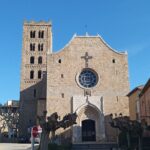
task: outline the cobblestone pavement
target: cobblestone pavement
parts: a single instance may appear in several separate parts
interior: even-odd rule
[[[31,144],[24,144],[10,143],[0,143],[0,150],[31,150]],[[36,150],[38,146],[37,143],[35,146],[35,150]]]

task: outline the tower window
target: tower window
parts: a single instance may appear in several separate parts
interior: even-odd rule
[[[38,59],[38,64],[42,64],[42,58],[41,55]]]
[[[30,38],[35,38],[35,31],[30,31]]]
[[[43,51],[43,44],[38,44],[38,51]]]
[[[64,76],[65,75],[61,74],[61,78],[64,78]]]
[[[34,97],[36,97],[36,89],[34,89],[33,94]]]
[[[39,31],[38,36],[40,38],[44,38],[44,31]]]
[[[34,56],[31,56],[30,59],[30,64],[34,64]]]
[[[41,79],[42,75],[42,71],[40,69],[38,72],[38,79]]]
[[[30,79],[34,79],[34,71],[32,69],[30,72]]]
[[[30,43],[30,51],[35,51],[35,43]]]

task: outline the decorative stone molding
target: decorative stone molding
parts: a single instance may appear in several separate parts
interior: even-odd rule
[[[105,138],[105,127],[104,123],[103,106],[102,96],[73,96],[72,100],[72,104],[73,112],[76,112],[78,116],[77,123],[77,124],[73,126],[73,131],[72,142],[74,143],[78,143],[82,142],[82,121],[88,119],[93,120],[95,121],[96,129],[96,141],[94,142],[99,142],[104,140]]]

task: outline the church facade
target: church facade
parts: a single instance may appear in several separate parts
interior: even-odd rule
[[[128,97],[125,97],[129,91],[128,63],[127,54],[126,52],[118,52],[110,47],[99,35],[93,36],[88,35],[82,36],[74,35],[68,44],[64,48],[57,52],[53,52],[52,47],[52,38],[51,23],[41,22],[25,22],[24,25],[23,39],[22,58],[21,84],[20,101],[20,132],[25,135],[27,128],[37,123],[36,122],[36,116],[41,115],[43,110],[47,110],[49,116],[56,111],[61,118],[68,113],[76,112],[78,116],[77,119],[77,124],[72,127],[65,130],[60,128],[56,133],[57,137],[60,142],[66,141],[74,143],[89,142],[112,142],[116,140],[116,131],[109,124],[109,114],[118,114],[129,115]],[[43,45],[42,50],[40,49],[40,45]],[[31,46],[34,45],[34,48]]]

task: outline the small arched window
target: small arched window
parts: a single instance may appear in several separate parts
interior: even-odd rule
[[[30,51],[35,51],[35,43],[30,43]]]
[[[114,59],[112,59],[112,63],[115,63],[117,61]]]
[[[42,64],[42,58],[41,55],[38,59],[38,64]]]
[[[44,38],[44,31],[42,31],[41,36],[41,38]]]
[[[41,51],[43,51],[43,44],[41,44]]]
[[[41,79],[42,75],[42,71],[40,69],[38,72],[38,79]]]
[[[59,59],[58,62],[61,63],[61,59]]]
[[[38,36],[40,38],[44,38],[44,31],[39,31]]]
[[[32,69],[30,72],[30,79],[34,79],[34,71]]]
[[[30,31],[30,38],[32,38],[32,31]]]
[[[34,56],[31,56],[30,59],[30,64],[34,64]]]
[[[38,51],[43,51],[43,44],[38,44]]]
[[[35,31],[30,31],[30,38],[35,38]]]

